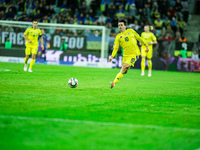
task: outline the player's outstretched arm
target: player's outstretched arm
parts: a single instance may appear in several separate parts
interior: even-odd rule
[[[40,38],[41,42],[41,46],[42,50],[44,50],[43,41],[42,35]]]
[[[109,58],[110,63],[116,54],[118,50],[119,46],[119,36],[116,36],[115,41],[113,46],[113,50],[110,60]]]

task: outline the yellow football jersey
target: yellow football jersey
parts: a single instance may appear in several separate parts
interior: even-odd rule
[[[140,51],[137,45],[137,43],[136,39],[140,42],[145,45],[147,45],[147,43],[132,29],[128,29],[126,30],[122,33],[120,33],[116,36],[113,48],[114,48],[112,53],[112,57],[114,57],[116,54],[118,50],[120,44],[123,49],[123,56],[138,56],[140,55]]]
[[[153,33],[150,32],[146,33],[148,32],[143,32],[141,35],[141,37],[145,40],[148,45],[149,50],[152,50],[153,46],[152,44],[148,44],[148,42],[155,42],[153,41],[157,40]],[[146,46],[142,45],[142,49],[146,48],[144,47]]]
[[[29,46],[33,47],[31,46],[35,46],[34,47],[38,46],[38,37],[42,35],[42,34],[41,30],[37,28],[38,29],[35,29],[31,27],[29,27],[29,29],[28,27],[24,33],[24,35],[26,35],[28,39],[32,41],[30,44],[27,40],[26,43],[27,48]]]

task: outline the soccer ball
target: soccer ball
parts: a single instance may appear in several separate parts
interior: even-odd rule
[[[78,85],[78,80],[75,78],[70,78],[68,82],[68,86],[72,88],[76,88]]]

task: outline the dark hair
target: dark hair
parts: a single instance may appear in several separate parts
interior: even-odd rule
[[[37,22],[38,24],[38,20],[35,19],[31,22]]]
[[[125,19],[121,19],[117,22],[123,22],[126,27],[127,21]]]

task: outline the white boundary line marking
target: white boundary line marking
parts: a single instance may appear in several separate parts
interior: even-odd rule
[[[84,124],[94,125],[111,126],[127,127],[138,128],[154,129],[167,130],[179,131],[194,132],[200,132],[200,129],[189,128],[173,127],[169,127],[153,125],[147,125],[137,124],[125,123],[107,122],[98,122],[94,121],[80,120],[74,120],[58,118],[41,118],[35,117],[17,116],[12,116],[0,115],[0,119],[10,119],[27,120],[39,120],[43,121],[58,122],[67,123]]]

